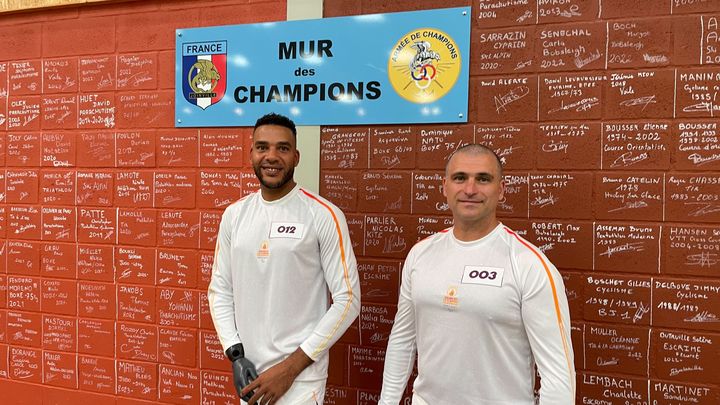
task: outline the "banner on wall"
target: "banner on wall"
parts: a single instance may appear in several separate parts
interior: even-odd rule
[[[411,12],[366,15],[347,17],[185,29],[176,30],[176,127],[237,126],[252,126],[258,117],[271,111],[289,116],[299,125],[321,125],[467,122],[471,7],[462,7]]]

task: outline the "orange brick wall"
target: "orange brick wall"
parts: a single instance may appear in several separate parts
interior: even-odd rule
[[[364,304],[359,322],[333,350],[328,404],[375,404],[378,399],[385,347],[396,309],[401,263],[415,241],[452,224],[440,190],[445,156],[461,144],[474,141],[492,146],[505,161],[507,192],[498,209],[503,221],[541,248],[562,272],[571,310],[578,404],[719,404],[720,398],[720,133],[718,125],[720,2],[691,0],[458,0],[443,2],[358,0],[325,3],[325,16],[418,10],[447,6],[472,6],[469,118],[467,125],[420,125],[323,127],[321,133],[321,192],[346,211],[360,268]]]
[[[236,403],[228,368],[209,316],[206,298],[217,228],[223,207],[258,188],[248,162],[249,128],[173,129],[175,28],[285,20],[285,1],[134,1],[0,15],[0,250],[0,402],[4,404],[130,404],[149,403],[214,404]]]

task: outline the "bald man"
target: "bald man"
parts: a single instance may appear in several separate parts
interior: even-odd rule
[[[418,354],[418,375],[413,386],[412,404],[495,405],[534,405],[535,366],[541,377],[539,405],[569,405],[574,403],[575,381],[568,306],[561,275],[539,249],[499,222],[496,216],[497,201],[502,200],[505,187],[501,162],[493,151],[482,145],[470,144],[457,150],[448,161],[442,190],[455,221],[452,227],[418,242],[410,251],[404,265],[397,313],[387,348],[380,405],[398,405]]]

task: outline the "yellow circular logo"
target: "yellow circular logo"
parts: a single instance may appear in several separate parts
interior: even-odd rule
[[[459,48],[454,40],[442,31],[432,28],[422,28],[406,34],[396,43],[392,50],[388,65],[388,73],[389,79],[395,91],[403,98],[414,103],[431,103],[441,98],[452,89],[460,73],[461,65],[461,57]]]

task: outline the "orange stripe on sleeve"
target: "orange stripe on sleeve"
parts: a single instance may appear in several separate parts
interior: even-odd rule
[[[568,368],[568,373],[572,387],[576,386],[572,374],[572,367],[569,352],[567,333],[565,329],[556,288],[550,269],[546,262],[538,252],[538,251],[508,228],[504,229],[513,236],[523,245],[527,248],[539,259],[542,264],[551,286],[557,321],[561,336],[567,364]]]
[[[325,349],[332,335],[334,336],[341,324],[347,316],[351,306],[354,293],[349,278],[349,272],[346,259],[346,255],[344,247],[343,237],[338,219],[333,210],[325,203],[303,189],[300,189],[304,194],[321,205],[329,211],[333,219],[338,237],[338,241],[343,269],[344,279],[348,290],[349,298],[341,317],[335,325],[329,336],[325,340],[313,353],[311,357],[315,357],[317,354]]]

